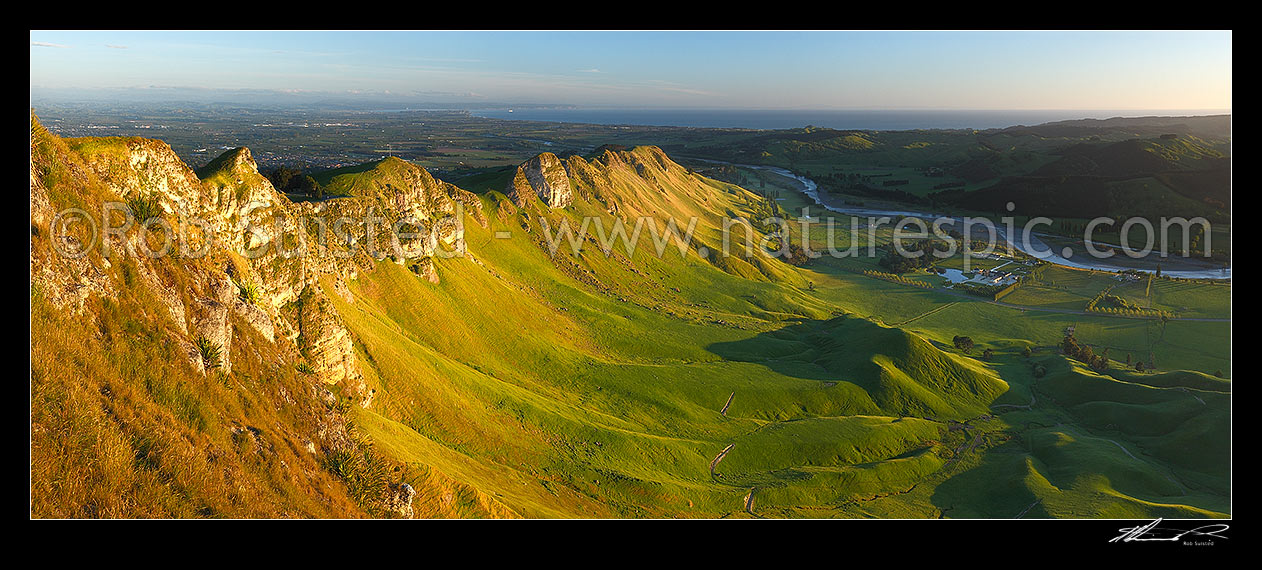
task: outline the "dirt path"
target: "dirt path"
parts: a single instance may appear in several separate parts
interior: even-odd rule
[[[1031,395],[1031,402],[1025,405],[1015,404],[1002,404],[992,405],[991,408],[1003,408],[1008,407],[1028,410],[1032,409],[1037,402],[1037,396],[1031,385],[1030,389]]]
[[[1028,506],[1020,513],[1014,518],[1020,519],[1030,510],[1035,506],[1042,502],[1041,498],[1035,501]]]
[[[734,398],[735,392],[733,391],[727,400],[721,411],[721,416],[726,416],[726,413],[732,402]]]
[[[746,496],[744,500],[744,507],[746,512],[752,515],[753,514],[754,494],[757,488],[751,488],[749,492]]]
[[[709,466],[710,474],[714,477],[719,477],[714,472],[717,465],[734,446],[735,444],[733,443],[724,448],[712,461]]]
[[[1165,472],[1159,466],[1153,465],[1166,479],[1179,488],[1183,495],[1187,494],[1186,488],[1178,481]],[[1110,439],[1101,438],[1115,445],[1133,459],[1147,464],[1152,465],[1152,463],[1141,459],[1135,456],[1128,450],[1118,442]]]
[[[1117,441],[1110,439],[1088,434],[1088,437],[1095,437],[1111,443],[1119,448],[1129,457],[1134,460],[1151,466],[1166,479],[1180,489],[1182,495],[1187,495],[1187,488],[1179,481],[1166,472],[1166,468],[1162,466],[1135,456],[1125,447]],[[1056,427],[1063,429],[1071,434],[1078,435],[1077,433],[1058,423]]]
[[[1203,406],[1207,405],[1203,399],[1202,399],[1194,393],[1189,390],[1185,387],[1180,387],[1179,389],[1184,392],[1190,395],[1194,398]]]
[[[931,315],[948,308],[959,303],[957,302],[951,302],[928,311],[919,315],[898,323],[893,324],[892,326],[902,326],[912,322]]]
[[[955,449],[951,458],[943,466],[940,471],[945,472],[963,457],[964,454],[970,452],[982,443],[983,439],[984,433],[978,433],[971,442],[965,442]],[[966,430],[969,428],[963,428]]]

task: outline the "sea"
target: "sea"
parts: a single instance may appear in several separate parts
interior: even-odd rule
[[[961,129],[988,129],[1023,125],[1030,126],[1056,121],[1093,118],[1206,115],[1223,113],[1215,110],[898,110],[736,110],[559,108],[471,109],[471,115],[499,119],[591,124],[706,128],[785,129],[812,126],[839,129],[870,130]]]

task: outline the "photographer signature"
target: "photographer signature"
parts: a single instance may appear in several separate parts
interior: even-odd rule
[[[1191,530],[1163,529],[1157,528],[1163,519],[1158,518],[1150,523],[1140,526],[1120,529],[1122,534],[1110,540],[1109,543],[1120,542],[1176,542],[1181,540],[1186,536],[1190,535],[1209,538],[1229,538],[1218,533],[1228,530],[1229,526],[1221,523],[1202,526]]]

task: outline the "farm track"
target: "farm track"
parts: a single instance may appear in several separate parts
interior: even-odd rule
[[[1185,387],[1178,388],[1183,392],[1188,394],[1194,398],[1203,406],[1207,405],[1205,401],[1194,393],[1189,390]]]
[[[959,302],[951,302],[906,320],[892,325],[893,326],[902,326],[920,319],[934,314],[957,304]]]
[[[983,439],[984,433],[980,433],[975,435],[972,441],[962,444],[954,450],[953,456],[943,466],[940,471],[945,473],[966,454],[976,449],[982,443]]]
[[[1031,396],[1031,402],[1028,404],[1002,404],[992,405],[991,408],[1004,408],[1008,407],[1013,408],[1029,410],[1033,409],[1037,402],[1037,395],[1032,386],[1030,390]]]
[[[714,458],[710,464],[709,470],[712,477],[717,477],[714,471],[718,464],[734,446],[735,444],[734,442],[726,447]]]
[[[1013,518],[1020,519],[1034,507],[1043,501],[1041,498],[1032,503],[1028,506],[1020,513]]]
[[[1166,473],[1166,467],[1156,462],[1140,458],[1131,453],[1127,448],[1120,443],[1114,440],[1091,434],[1088,432],[1088,437],[1095,437],[1111,443],[1119,448],[1129,457],[1134,460],[1151,466],[1157,469],[1162,476],[1180,489],[1182,495],[1187,496],[1187,487],[1170,475]],[[1056,427],[1075,435],[1079,435],[1068,427],[1058,423]]]

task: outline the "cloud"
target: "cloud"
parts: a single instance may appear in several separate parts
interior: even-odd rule
[[[68,48],[69,46],[58,44],[52,43],[31,41],[31,46],[36,47],[62,48]]]
[[[650,79],[645,82],[657,90],[692,95],[719,97],[724,96],[723,94],[689,87],[675,82],[657,79]]]
[[[128,49],[128,46],[124,45],[105,44],[106,49],[107,48],[114,49]]]
[[[591,68],[589,69],[588,69],[576,70],[581,73],[602,73],[599,69],[595,68]]]
[[[658,87],[659,90],[692,95],[711,96],[722,96],[721,94],[703,90],[679,87],[662,86],[664,87]]]
[[[468,58],[451,58],[429,57],[416,57],[417,60],[434,62],[453,63],[480,63],[486,61],[482,59]]]
[[[470,91],[465,92],[455,91],[417,90],[412,90],[409,94],[413,96],[428,97],[443,97],[456,98],[479,99],[484,99],[487,97],[481,93]]]

